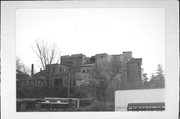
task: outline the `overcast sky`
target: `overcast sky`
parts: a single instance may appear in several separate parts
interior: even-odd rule
[[[61,9],[18,9],[16,12],[16,55],[20,58],[22,62],[29,67],[33,64],[35,64],[36,71],[39,71],[39,66],[37,57],[31,47],[31,45],[34,46],[35,40],[43,40],[48,42],[48,44],[56,43],[61,51],[61,55],[69,55],[73,54],[82,53],[87,56],[91,56],[100,53],[116,54],[120,54],[124,51],[132,51],[135,58],[143,58],[143,63],[142,67],[146,73],[150,76],[150,74],[155,72],[158,64],[165,66],[165,23],[164,8],[63,8]]]

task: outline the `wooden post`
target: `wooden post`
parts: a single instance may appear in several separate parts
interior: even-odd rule
[[[71,78],[71,70],[69,70],[69,74],[68,87],[68,98],[70,98],[70,86],[71,80],[70,82]]]

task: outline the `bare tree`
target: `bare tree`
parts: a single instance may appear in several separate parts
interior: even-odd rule
[[[41,41],[36,41],[35,43],[35,47],[32,47],[33,50],[37,56],[39,60],[41,65],[43,68],[44,69],[46,69],[46,65],[54,63],[56,63],[60,62],[60,52],[56,44],[55,43],[51,46],[49,46],[48,47],[47,42],[44,42],[43,40]]]
[[[25,67],[24,63],[21,63],[23,62],[19,59],[21,58],[16,57],[16,73],[19,74],[28,74],[26,75],[30,74],[30,70],[26,65]]]

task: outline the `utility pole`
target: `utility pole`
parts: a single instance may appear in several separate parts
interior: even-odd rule
[[[45,68],[46,76],[46,97],[48,97],[49,96],[48,92],[49,94],[49,68],[46,64],[46,70]]]
[[[70,98],[70,87],[71,83],[70,85],[71,81],[71,69],[69,69],[69,73],[68,84],[68,98]]]

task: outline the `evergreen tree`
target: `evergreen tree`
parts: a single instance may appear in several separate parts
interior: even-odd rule
[[[165,86],[165,82],[163,70],[162,66],[159,64],[158,64],[157,68],[156,75],[153,74],[153,72],[150,80],[150,84],[151,88],[164,88]]]

